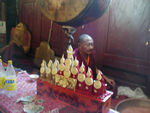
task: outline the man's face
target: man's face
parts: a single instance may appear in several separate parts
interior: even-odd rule
[[[88,37],[84,39],[84,41],[79,44],[79,48],[80,50],[81,51],[85,54],[91,54],[94,48],[94,43],[92,38],[90,37]]]

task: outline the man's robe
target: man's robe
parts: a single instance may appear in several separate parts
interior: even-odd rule
[[[88,71],[88,67],[90,67],[92,70],[93,74],[93,78],[96,79],[96,67],[95,56],[93,52],[90,56],[89,54],[89,65],[87,65],[86,61],[82,55],[80,53],[78,49],[75,49],[73,57],[74,55],[74,59],[76,56],[78,61],[79,61],[79,65],[80,67],[82,63],[82,61],[85,66],[86,72]]]

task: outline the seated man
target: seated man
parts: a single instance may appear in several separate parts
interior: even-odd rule
[[[12,60],[13,61],[13,65],[16,67],[24,69],[31,72],[32,65],[31,60],[30,61],[26,55],[27,51],[28,53],[30,46],[30,42],[27,46],[26,42],[25,45],[23,41],[28,37],[25,37],[26,35],[25,29],[26,30],[23,24],[21,23],[19,23],[13,31],[12,29],[11,36],[12,36],[10,41],[9,44],[4,47],[0,50],[2,54],[2,55],[3,62],[7,63],[8,60]]]
[[[78,57],[77,58],[79,62],[80,67],[83,61],[84,64],[87,71],[89,66],[92,69],[93,73],[93,78],[96,79],[96,74],[97,76],[96,72],[97,70],[94,56],[93,52],[94,46],[94,42],[92,38],[93,37],[91,37],[87,34],[83,34],[79,37],[78,42],[78,48],[75,50],[74,57]],[[109,78],[104,75],[104,80],[105,78],[106,84],[107,82],[109,86],[110,85],[113,89],[112,89],[114,93],[114,97],[116,94],[115,95],[116,91],[116,86],[115,81]]]

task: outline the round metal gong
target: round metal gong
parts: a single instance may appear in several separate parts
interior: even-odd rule
[[[109,7],[111,0],[39,0],[39,5],[43,14],[49,18],[49,19],[54,21],[61,25],[67,25],[77,27],[79,26],[90,22],[93,21],[102,15],[106,10]]]

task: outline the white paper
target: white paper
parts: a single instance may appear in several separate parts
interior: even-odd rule
[[[119,86],[118,89],[117,95],[125,95],[131,98],[140,98],[147,99],[148,97],[144,94],[143,90],[139,87],[138,87],[134,90],[133,90],[129,87],[123,86]]]
[[[4,21],[0,21],[0,32],[1,34],[5,34],[6,32],[6,22]]]

